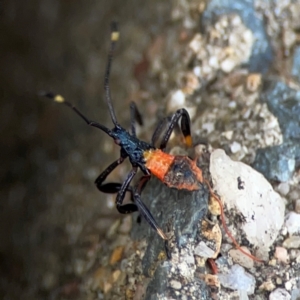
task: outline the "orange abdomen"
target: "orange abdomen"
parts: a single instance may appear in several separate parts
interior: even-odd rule
[[[144,154],[144,158],[146,162],[145,166],[150,170],[150,172],[160,180],[163,181],[164,178],[175,158],[174,156],[166,153],[159,149],[155,149],[153,150],[145,151]]]
[[[146,160],[145,166],[149,169],[151,173],[168,186],[172,188],[188,190],[190,191],[199,190],[202,186],[203,180],[202,173],[201,169],[197,166],[195,161],[192,160],[186,156],[175,156],[165,153],[158,149],[146,151],[144,154],[145,162]]]

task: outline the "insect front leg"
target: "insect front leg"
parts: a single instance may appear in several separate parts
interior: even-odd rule
[[[124,161],[127,156],[123,151],[121,151],[121,155],[119,159],[115,161],[104,170],[98,177],[95,181],[95,183],[98,189],[102,192],[110,194],[119,193],[117,194],[121,193],[123,198],[118,201],[122,203],[125,196],[125,193],[127,191],[131,193],[131,198],[133,202],[133,191],[131,187],[127,183],[126,190],[122,192],[121,192],[124,185],[124,184],[112,182],[113,183],[107,183],[103,184],[103,183],[109,174],[118,166]],[[137,207],[134,203],[130,203],[130,204],[121,205],[119,210],[117,203],[117,208],[119,212],[124,214],[137,211]],[[119,196],[117,196],[117,200],[118,198]]]
[[[134,176],[135,176],[137,169],[136,167],[133,168],[126,179],[123,184],[119,183],[112,183],[102,184],[102,183],[106,178],[111,171],[117,167],[120,163],[121,158],[111,164],[104,172],[99,175],[95,182],[99,190],[105,193],[117,193],[116,202],[116,207],[119,212],[119,213],[124,214],[132,213],[138,211],[138,208],[136,204],[133,203],[123,204],[122,205],[126,192],[130,192],[132,201],[133,201],[133,191],[131,186],[129,186],[130,183]]]
[[[108,193],[115,193],[119,192],[121,185],[120,183],[109,183],[103,184],[103,183],[109,174],[118,166],[124,161],[126,157],[124,155],[123,157],[121,152],[121,156],[121,157],[110,165],[99,175],[95,181],[95,183],[97,187],[101,192]]]
[[[122,204],[125,196],[126,191],[130,191],[132,194],[132,190],[130,186],[129,185],[133,178],[136,174],[137,170],[137,166],[134,165],[132,169],[125,180],[121,186],[117,195],[116,202],[116,207],[119,212],[123,214],[126,214],[138,211],[138,208],[136,204],[132,203],[126,204]]]

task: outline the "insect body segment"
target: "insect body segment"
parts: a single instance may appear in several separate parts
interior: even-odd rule
[[[203,183],[202,172],[197,166],[195,161],[191,160],[188,156],[176,156],[168,171],[165,175],[163,182],[169,187],[178,189],[182,190],[182,189],[190,191],[194,191],[198,190],[202,187]]]
[[[185,156],[174,156],[170,154],[166,153],[159,149],[144,151],[144,157],[146,162],[145,165],[150,171],[154,175],[160,180],[166,184],[169,188],[183,189],[191,191],[199,190],[201,188],[203,180],[202,175],[202,171],[197,167],[196,162]]]
[[[145,166],[150,170],[150,172],[160,180],[163,181],[165,176],[169,169],[171,164],[174,162],[174,156],[164,152],[160,149],[156,149],[152,150],[153,149],[146,151],[143,154],[145,162]]]
[[[131,163],[135,163],[144,168],[144,164],[143,159],[145,150],[146,151],[151,151],[151,149],[154,149],[151,145],[147,143],[140,140],[134,136],[132,135],[123,128],[119,126],[120,127],[115,127],[112,131],[112,136],[114,139],[116,144],[118,144],[124,152],[129,158]]]

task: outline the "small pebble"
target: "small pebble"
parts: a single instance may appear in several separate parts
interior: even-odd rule
[[[131,231],[132,227],[132,218],[131,216],[127,216],[123,218],[121,224],[119,228],[119,232],[124,234],[128,234]]]
[[[119,270],[117,270],[113,272],[112,277],[113,282],[116,282],[120,276],[121,275],[121,271]]]
[[[283,246],[289,249],[294,248],[296,249],[300,247],[300,236],[292,236],[288,238],[283,242]]]
[[[278,277],[276,279],[276,284],[278,285],[282,285],[282,278]]]
[[[124,246],[119,246],[114,249],[112,255],[111,253],[110,261],[110,265],[114,265],[117,262],[121,260],[124,250]]]
[[[289,259],[289,258],[288,254],[287,249],[286,249],[282,247],[276,247],[274,257],[275,255],[275,257],[278,261],[283,263],[286,264],[288,263]]]
[[[170,283],[171,287],[178,290],[181,289],[182,286],[180,282],[175,280],[171,280]]]
[[[292,260],[297,259],[298,256],[300,259],[300,249],[293,249],[291,250],[290,251],[290,257]]]
[[[233,131],[225,131],[227,132],[223,132],[222,135],[223,136],[228,140],[231,140],[233,135]]]
[[[287,182],[283,182],[279,184],[277,188],[277,190],[281,195],[286,196],[289,192],[290,191],[290,187],[288,183]]]
[[[177,111],[176,110],[185,106],[185,99],[186,101],[185,95],[182,90],[178,90],[174,92],[171,92],[168,97],[167,106],[167,111],[168,113],[173,112]]]
[[[235,141],[230,145],[231,152],[234,154],[240,151],[241,151],[241,144]]]
[[[276,286],[274,284],[270,278],[269,280],[262,283],[259,287],[260,290],[271,291],[273,291],[274,290]]]
[[[196,76],[199,77],[200,77],[202,73],[201,72],[201,68],[199,66],[195,66],[197,67],[194,67],[193,71]]]
[[[239,290],[246,291],[248,295],[252,295],[254,293],[255,285],[255,278],[250,274],[246,272],[244,268],[239,265],[235,264],[236,265],[233,265],[228,274],[219,274],[218,276],[220,281],[223,286],[233,290]]]
[[[202,38],[201,34],[197,33],[191,41],[189,45],[189,47],[193,52],[197,54],[202,48],[203,46]]]
[[[261,74],[249,74],[246,81],[246,86],[247,90],[251,92],[255,92],[259,87],[261,83]]]
[[[272,259],[268,262],[268,265],[272,266],[276,266],[277,264],[276,258],[275,260],[274,258]]]
[[[292,288],[292,283],[289,281],[285,283],[285,286],[286,290],[290,291]]]
[[[253,267],[254,261],[249,257],[248,257],[240,251],[237,249],[231,249],[229,252],[229,254],[232,258],[234,262],[244,267],[249,269]],[[240,247],[248,253],[250,254],[250,251],[245,247]]]
[[[231,101],[228,103],[228,107],[232,109],[235,109],[237,106],[237,102],[235,101]]]
[[[282,226],[282,228],[280,232],[281,235],[286,236],[288,233],[286,226]]]
[[[284,289],[280,288],[278,288],[272,292],[269,297],[269,300],[287,300],[291,299],[291,297],[289,293]]]
[[[294,212],[289,212],[291,213],[288,213],[285,219],[285,225],[289,234],[292,235],[300,233],[300,214],[298,214]]]
[[[299,199],[295,201],[295,212],[300,214],[300,199]]]
[[[231,72],[234,68],[236,66],[237,62],[236,63],[233,59],[229,58],[227,59],[225,59],[221,64],[221,68],[223,72],[227,73]]]
[[[215,123],[213,122],[207,122],[206,124],[205,122],[202,126],[202,130],[203,129],[207,131],[207,134],[209,134],[214,131],[215,127]]]
[[[215,251],[207,246],[204,241],[201,241],[195,248],[194,252],[196,256],[197,255],[201,257],[210,258],[214,257]]]
[[[216,56],[214,56],[210,58],[208,62],[210,66],[216,69],[220,68],[219,67],[219,63],[218,60]]]

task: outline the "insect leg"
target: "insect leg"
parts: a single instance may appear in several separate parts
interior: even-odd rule
[[[188,146],[192,146],[191,128],[190,123],[190,118],[188,113],[186,109],[183,108],[178,110],[172,115],[171,120],[169,124],[169,126],[162,139],[161,144],[159,148],[162,149],[166,148],[169,139],[172,132],[180,117],[181,117],[181,120],[180,127],[185,139],[185,141]]]
[[[151,141],[151,145],[155,147],[155,142],[156,144],[157,140],[159,137],[165,125],[168,118],[165,118],[161,120],[157,126],[152,136]]]
[[[168,239],[161,228],[159,226],[151,213],[144,203],[141,200],[141,193],[144,188],[151,177],[150,175],[146,175],[142,177],[141,178],[138,185],[139,186],[137,186],[133,196],[134,200],[134,202],[137,206],[140,213],[145,219],[152,228],[160,235],[162,239],[166,240]]]
[[[111,183],[103,184],[103,183],[109,174],[118,166],[125,160],[126,156],[125,157],[121,155],[121,157],[110,165],[99,175],[95,181],[95,183],[97,187],[101,192],[108,193],[115,193],[119,192],[121,185],[120,183]]]
[[[134,212],[138,210],[137,204],[132,203],[122,205],[125,195],[126,191],[132,191],[131,187],[129,185],[135,175],[136,175],[137,169],[136,165],[135,167],[134,165],[132,169],[125,180],[119,189],[116,200],[116,207],[119,212],[123,214],[126,214]]]

